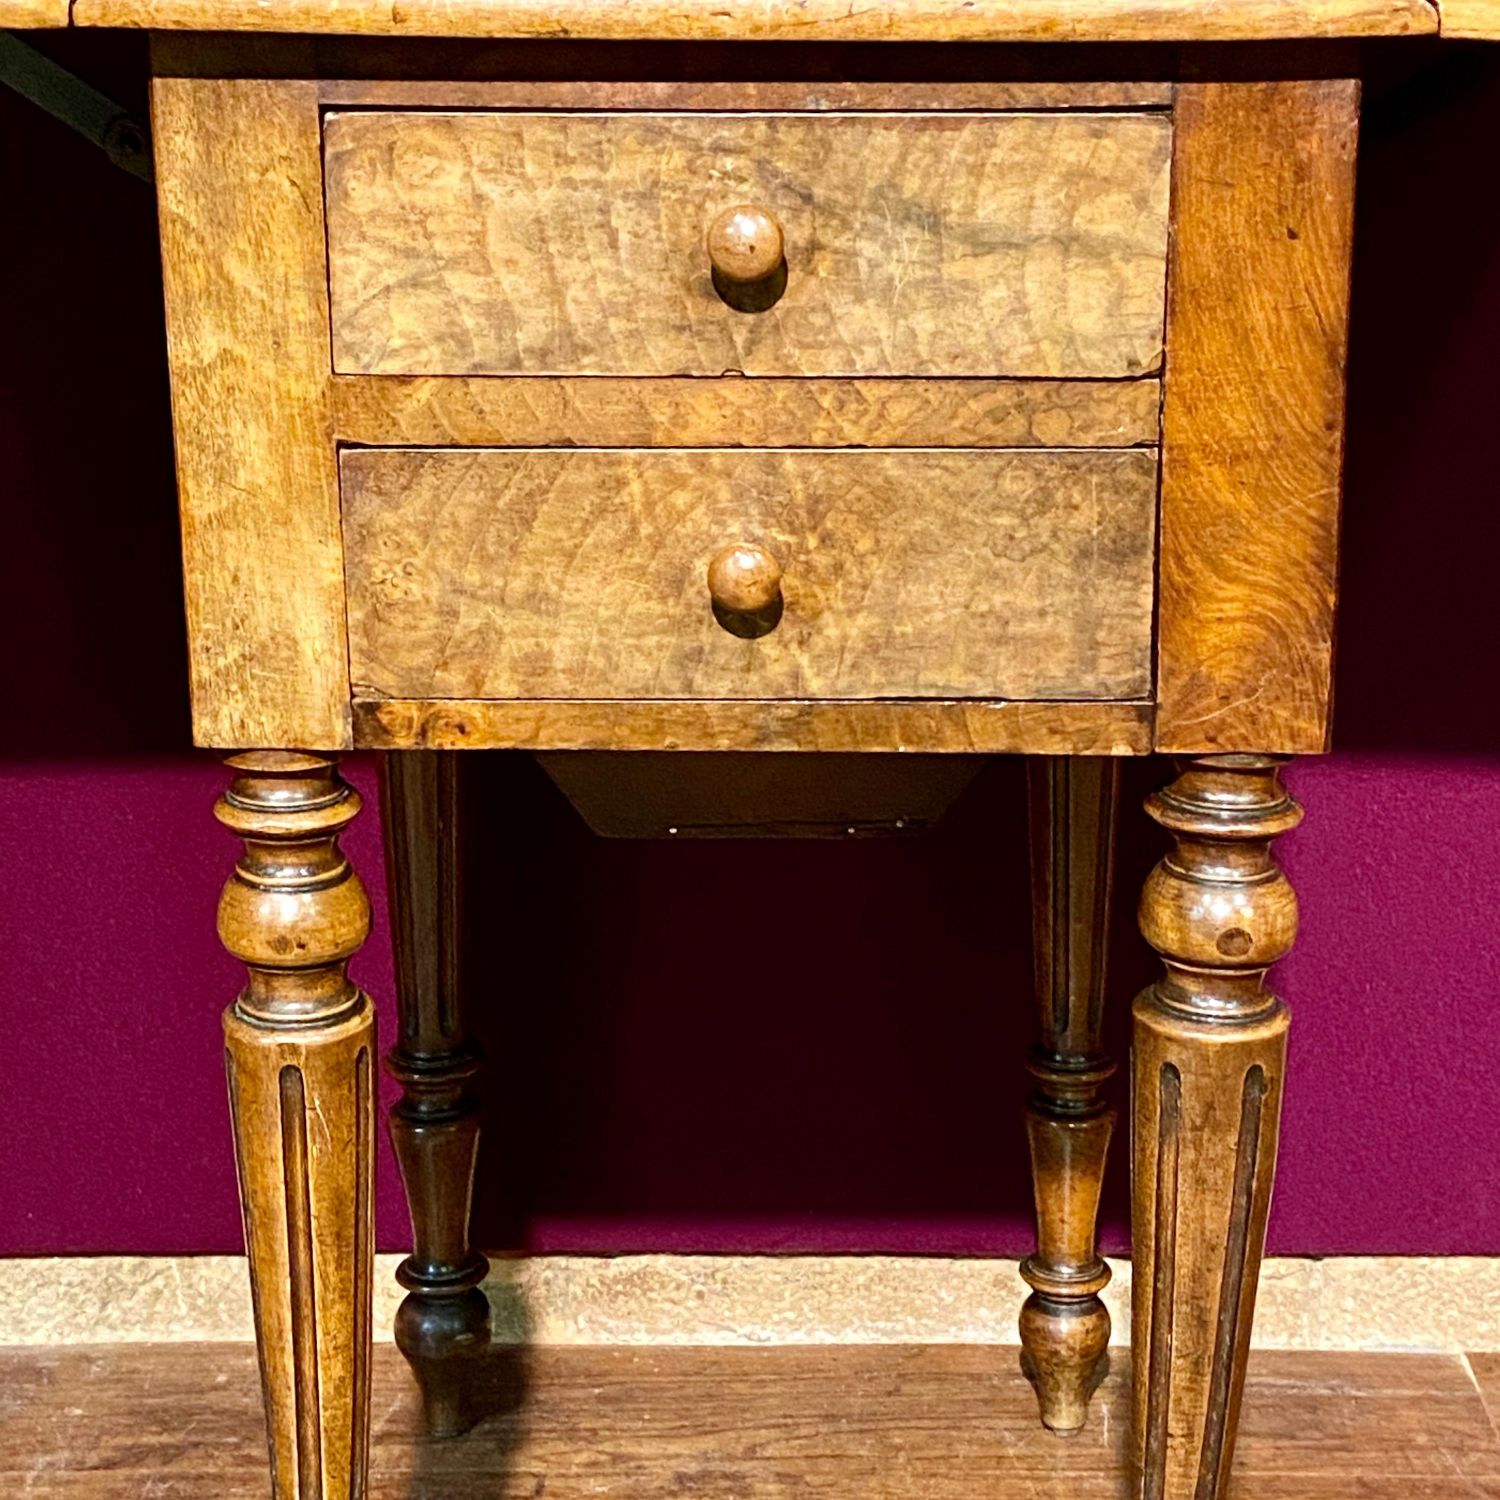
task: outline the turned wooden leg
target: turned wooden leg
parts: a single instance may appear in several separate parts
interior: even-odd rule
[[[435,1436],[455,1435],[470,1426],[471,1375],[489,1343],[489,1309],[481,1284],[489,1265],[469,1244],[469,1218],[480,1127],[471,1086],[480,1061],[465,1032],[459,976],[459,910],[460,756],[453,752],[390,753],[384,763],[383,793],[401,1032],[386,1064],[404,1090],[388,1121],[410,1208],[414,1249],[396,1274],[408,1292],[396,1316],[396,1340],[421,1385],[429,1431]]]
[[[1118,762],[1105,758],[1033,757],[1029,762],[1034,940],[1041,1037],[1028,1065],[1037,1085],[1028,1100],[1027,1117],[1037,1214],[1037,1249],[1020,1267],[1032,1291],[1021,1311],[1020,1330],[1027,1367],[1035,1383],[1044,1425],[1061,1434],[1083,1427],[1095,1372],[1108,1344],[1111,1320],[1099,1296],[1111,1276],[1096,1247],[1096,1225],[1104,1167],[1115,1116],[1101,1093],[1115,1066],[1102,1053],[1100,1036],[1116,803],[1119,781]]]
[[[1172,834],[1172,848],[1147,880],[1140,907],[1141,930],[1163,959],[1165,973],[1135,1003],[1133,1057],[1133,1318],[1135,1435],[1141,1500],[1217,1500],[1224,1495],[1231,1459],[1275,1165],[1288,1021],[1287,1009],[1265,986],[1266,969],[1290,949],[1298,926],[1296,896],[1272,857],[1271,840],[1299,823],[1302,813],[1280,782],[1278,758],[1259,755],[1223,755],[1186,761],[1172,786],[1148,800],[1148,812]]]
[[[331,757],[257,750],[230,758],[234,780],[215,808],[217,818],[245,841],[245,852],[221,897],[217,922],[224,945],[248,967],[248,984],[225,1015],[226,1061],[276,1500],[358,1500],[364,1493],[367,1456],[373,1259],[374,1023],[371,1001],[347,978],[346,963],[370,931],[367,894],[339,848],[339,834],[357,813],[360,799],[340,778]]]

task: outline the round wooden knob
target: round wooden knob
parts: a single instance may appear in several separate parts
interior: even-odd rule
[[[713,220],[707,231],[706,243],[710,262],[717,276],[732,284],[743,285],[765,281],[776,274],[784,259],[784,238],[780,224],[770,212],[756,205],[738,205],[726,209]]]
[[[709,592],[716,608],[734,614],[760,614],[773,609],[780,602],[782,571],[780,565],[767,551],[755,545],[735,544],[722,549],[709,563],[707,577]]]

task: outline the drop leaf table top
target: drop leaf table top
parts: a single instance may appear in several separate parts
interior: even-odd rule
[[[424,37],[672,38],[677,39],[844,41],[1178,42],[1421,35],[1480,38],[1500,35],[1500,4],[1495,0],[1070,0],[838,0],[562,0],[0,0],[0,25],[10,28],[74,26]]]

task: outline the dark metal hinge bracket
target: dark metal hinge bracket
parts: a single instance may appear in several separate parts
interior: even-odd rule
[[[10,32],[0,31],[0,81],[101,148],[113,164],[148,183],[153,179],[149,130],[145,122]]]

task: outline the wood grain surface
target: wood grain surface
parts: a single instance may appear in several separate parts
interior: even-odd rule
[[[626,377],[560,377],[550,378],[340,376],[333,380],[336,435],[345,442],[387,446],[703,446],[1124,447],[1156,443],[1159,434],[1161,383],[1152,377],[1129,381],[821,380],[742,378],[643,381]]]
[[[482,1389],[493,1415],[463,1440],[425,1441],[417,1390],[394,1347],[377,1346],[369,1500],[790,1500],[812,1495],[890,1500],[1120,1500],[1127,1490],[1127,1362],[1115,1358],[1094,1400],[1095,1420],[1077,1437],[1062,1441],[1043,1430],[1013,1347],[893,1346],[741,1349],[540,1348],[494,1355]],[[47,1500],[265,1500],[266,1461],[253,1352],[244,1344],[133,1345],[0,1351],[0,1480],[11,1494]],[[1500,1439],[1461,1356],[1434,1354],[1256,1353],[1251,1359],[1239,1458],[1240,1496],[1255,1500],[1492,1500],[1500,1494]]]
[[[1159,634],[1159,748],[1175,752],[1255,750],[1294,753],[1326,749],[1330,709],[1349,279],[1359,86],[1351,80],[1184,85],[1178,93],[1167,387],[1163,418]]]
[[[1127,376],[1155,370],[1161,358],[1170,124],[1165,114],[661,115],[333,112],[325,120],[330,271],[336,368],[350,374],[637,374]],[[714,215],[734,204],[761,204],[781,222],[787,242],[785,294],[772,307],[754,314],[727,307],[711,283],[703,236]]]
[[[1490,1351],[1469,1354],[1468,1361],[1470,1372],[1492,1422],[1500,1426],[1500,1352]]]
[[[405,1191],[412,1228],[411,1253],[401,1264],[396,1277],[407,1293],[394,1319],[395,1339],[422,1387],[429,1434],[452,1437],[471,1425],[470,1405],[490,1339],[490,1308],[482,1289],[489,1262],[469,1244],[469,1223],[480,1130],[477,1077],[483,1064],[467,1028],[462,925],[462,874],[465,825],[464,763],[456,756],[432,751],[384,756],[381,769],[382,825],[387,852],[390,921],[398,1007],[398,1036],[385,1062],[388,1073],[401,1085],[402,1097],[388,1112],[388,1129]]]
[[[1171,82],[1110,78],[1097,82],[1025,77],[999,80],[958,76],[964,63],[950,51],[934,61],[943,73],[932,80],[851,78],[763,79],[538,77],[532,78],[434,77],[324,77],[318,84],[324,105],[442,109],[622,110],[755,111],[989,111],[1169,107],[1174,96]],[[354,61],[340,56],[328,60],[328,68]],[[400,49],[409,63],[417,48]],[[228,38],[229,47],[242,46],[245,39]]]
[[[1149,753],[1153,712],[1147,703],[1069,703],[953,701],[748,701],[738,702],[551,700],[418,701],[355,700],[355,740],[362,748],[620,750],[900,752],[1118,755]]]
[[[350,739],[338,490],[328,385],[330,364],[317,98],[307,83],[158,77],[153,82],[153,119],[183,550],[195,740],[215,746],[342,748]]]
[[[54,28],[68,26],[70,17],[70,0],[0,0],[0,29]]]
[[[928,41],[1180,41],[1422,34],[1438,31],[1438,8],[1424,0],[1005,0],[896,0],[851,5],[850,0],[748,0],[732,6],[717,0],[401,0],[262,0],[251,6],[240,0],[73,0],[73,24],[85,26],[422,36],[819,40]]]
[[[1096,1227],[1104,1175],[1116,1115],[1105,1089],[1116,1068],[1104,1050],[1105,960],[1109,929],[1120,763],[1099,757],[1031,757],[1027,758],[1034,963],[1040,1030],[1027,1062],[1033,1084],[1025,1105],[1038,1230],[1035,1250],[1021,1264],[1021,1276],[1032,1289],[1020,1313],[1019,1330],[1033,1373],[1043,1422],[1057,1432],[1072,1433],[1083,1427],[1100,1360],[1110,1340],[1111,1318],[1100,1296],[1112,1275],[1097,1246]]]
[[[339,777],[331,757],[254,750],[229,759],[235,776],[214,815],[245,842],[218,906],[220,941],[247,966],[246,985],[224,1016],[225,1060],[276,1500],[362,1495],[368,1463],[371,1323],[374,1261],[375,1009],[347,975],[347,964],[370,930],[370,901],[338,840],[360,809],[360,797]]]
[[[1298,826],[1303,812],[1281,784],[1277,758],[1243,754],[1185,761],[1175,782],[1147,801],[1147,811],[1172,837],[1172,847],[1146,879],[1138,909],[1142,934],[1161,957],[1164,976],[1135,998],[1131,1050],[1133,1439],[1142,1461],[1139,1500],[1227,1500],[1276,1158],[1289,1020],[1287,1008],[1266,983],[1268,969],[1291,950],[1299,924],[1296,896],[1272,854],[1272,840]]]
[[[1152,450],[443,450],[346,450],[341,461],[348,582],[351,674],[360,697],[705,699],[945,697],[1130,699],[1149,692],[1156,459]],[[732,542],[763,546],[783,569],[784,616],[769,635],[744,640],[716,621],[705,587],[708,560]]]
[[[1457,39],[1500,40],[1500,0],[1442,0],[1440,7],[1441,32],[1444,36]]]

